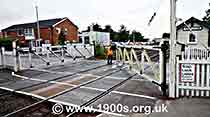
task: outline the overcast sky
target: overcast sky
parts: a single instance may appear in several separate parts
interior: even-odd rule
[[[78,26],[80,31],[86,29],[87,26],[94,22],[96,22],[103,26],[109,23],[116,30],[118,30],[120,25],[123,24],[130,30],[134,29],[143,33],[147,37],[161,37],[163,32],[169,32],[169,27],[170,5],[170,0],[38,0],[39,10],[39,19],[46,19],[53,18],[68,17],[72,21]],[[0,0],[0,30],[14,24],[36,21],[35,12],[35,0]],[[209,0],[177,0],[177,17],[181,18],[185,20],[193,16],[200,19],[205,15],[205,11],[209,6]],[[147,25],[149,20],[155,11],[157,15],[149,28]]]

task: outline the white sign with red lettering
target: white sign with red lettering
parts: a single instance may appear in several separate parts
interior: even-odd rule
[[[195,64],[181,64],[180,68],[181,66],[180,71],[181,69],[180,74],[180,81],[183,82],[195,82],[195,78],[196,74],[195,71],[196,67],[195,69]]]

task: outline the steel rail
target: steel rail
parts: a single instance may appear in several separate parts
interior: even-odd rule
[[[1,94],[0,93],[0,97],[13,93],[15,93],[15,92],[30,88],[36,86],[40,85],[54,81],[59,80],[57,79],[62,79],[67,77],[76,75],[82,73],[86,72],[99,68],[106,66],[108,65],[105,64],[103,65],[88,69],[73,73],[62,76],[52,79],[49,80],[45,82],[43,82],[29,86],[24,87],[17,89],[15,89],[15,90],[11,92],[8,92]]]
[[[99,80],[111,75],[116,73],[122,70],[123,69],[125,68],[121,68],[117,70],[112,71],[114,72],[108,73],[106,74],[100,77],[99,77],[96,79],[91,80],[83,83],[79,85],[72,88],[69,88],[63,91],[56,94],[45,99],[30,105],[20,109],[7,114],[2,117],[9,117],[15,114],[26,110],[38,105],[47,101],[54,98],[69,92],[84,86],[92,83]]]
[[[124,80],[118,83],[105,91],[96,96],[88,101],[84,103],[80,106],[81,109],[86,107],[95,102],[99,99],[105,96],[117,88],[122,85],[126,82],[133,78],[133,77],[137,75],[137,73],[135,73],[135,74],[130,76]],[[76,113],[78,112],[75,111],[66,116],[67,117],[69,117],[75,114]]]

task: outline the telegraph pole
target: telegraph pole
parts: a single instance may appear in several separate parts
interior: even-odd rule
[[[170,67],[169,68],[170,70],[169,75],[170,73],[169,78],[169,97],[171,98],[175,98],[175,87],[176,71],[176,1],[178,0],[170,0],[170,35],[171,33],[170,38],[170,56],[169,65]]]
[[[40,31],[39,22],[38,9],[38,5],[36,3],[35,10],[36,8],[36,12],[37,24],[37,31],[39,43],[39,47],[40,45],[40,38],[41,40],[40,35]]]

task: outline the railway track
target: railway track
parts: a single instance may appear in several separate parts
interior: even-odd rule
[[[118,83],[105,91],[104,91],[90,100],[86,102],[81,105],[80,104],[80,108],[88,107],[91,103],[92,104],[101,98],[105,96],[116,89],[117,88],[126,82],[131,79],[135,76],[137,75],[137,73],[133,75],[132,75],[124,80]],[[75,114],[76,113],[78,112],[75,111],[66,116],[69,117]]]
[[[64,94],[74,90],[80,88],[84,86],[92,83],[111,75],[120,71],[125,68],[121,68],[119,69],[112,71],[114,72],[104,74],[104,75],[97,78],[83,83],[79,85],[72,88],[69,88],[54,95],[50,96],[45,99],[42,100],[30,105],[15,111],[7,114],[2,117],[10,117],[18,113],[23,112],[27,110],[37,106],[48,101],[49,101],[49,100]],[[104,92],[107,92],[99,95],[101,98],[102,94],[103,96],[109,92],[111,92],[115,87],[116,89],[116,85],[114,86],[108,90]],[[120,82],[117,86],[120,84],[124,83],[125,82]],[[126,81],[130,79],[130,76],[129,79],[124,80],[122,81]]]
[[[13,91],[1,94],[0,93],[0,97],[14,93],[18,93],[18,91],[22,91],[22,90],[30,88],[41,85],[54,81],[66,78],[67,77],[73,76],[78,74],[87,72],[92,70],[106,66],[108,65],[105,64],[103,65],[102,65],[95,67],[84,70],[78,72],[72,73],[62,76],[51,79],[44,82],[43,82],[29,86],[24,87],[17,89],[13,90]],[[4,90],[3,87],[2,89]]]

